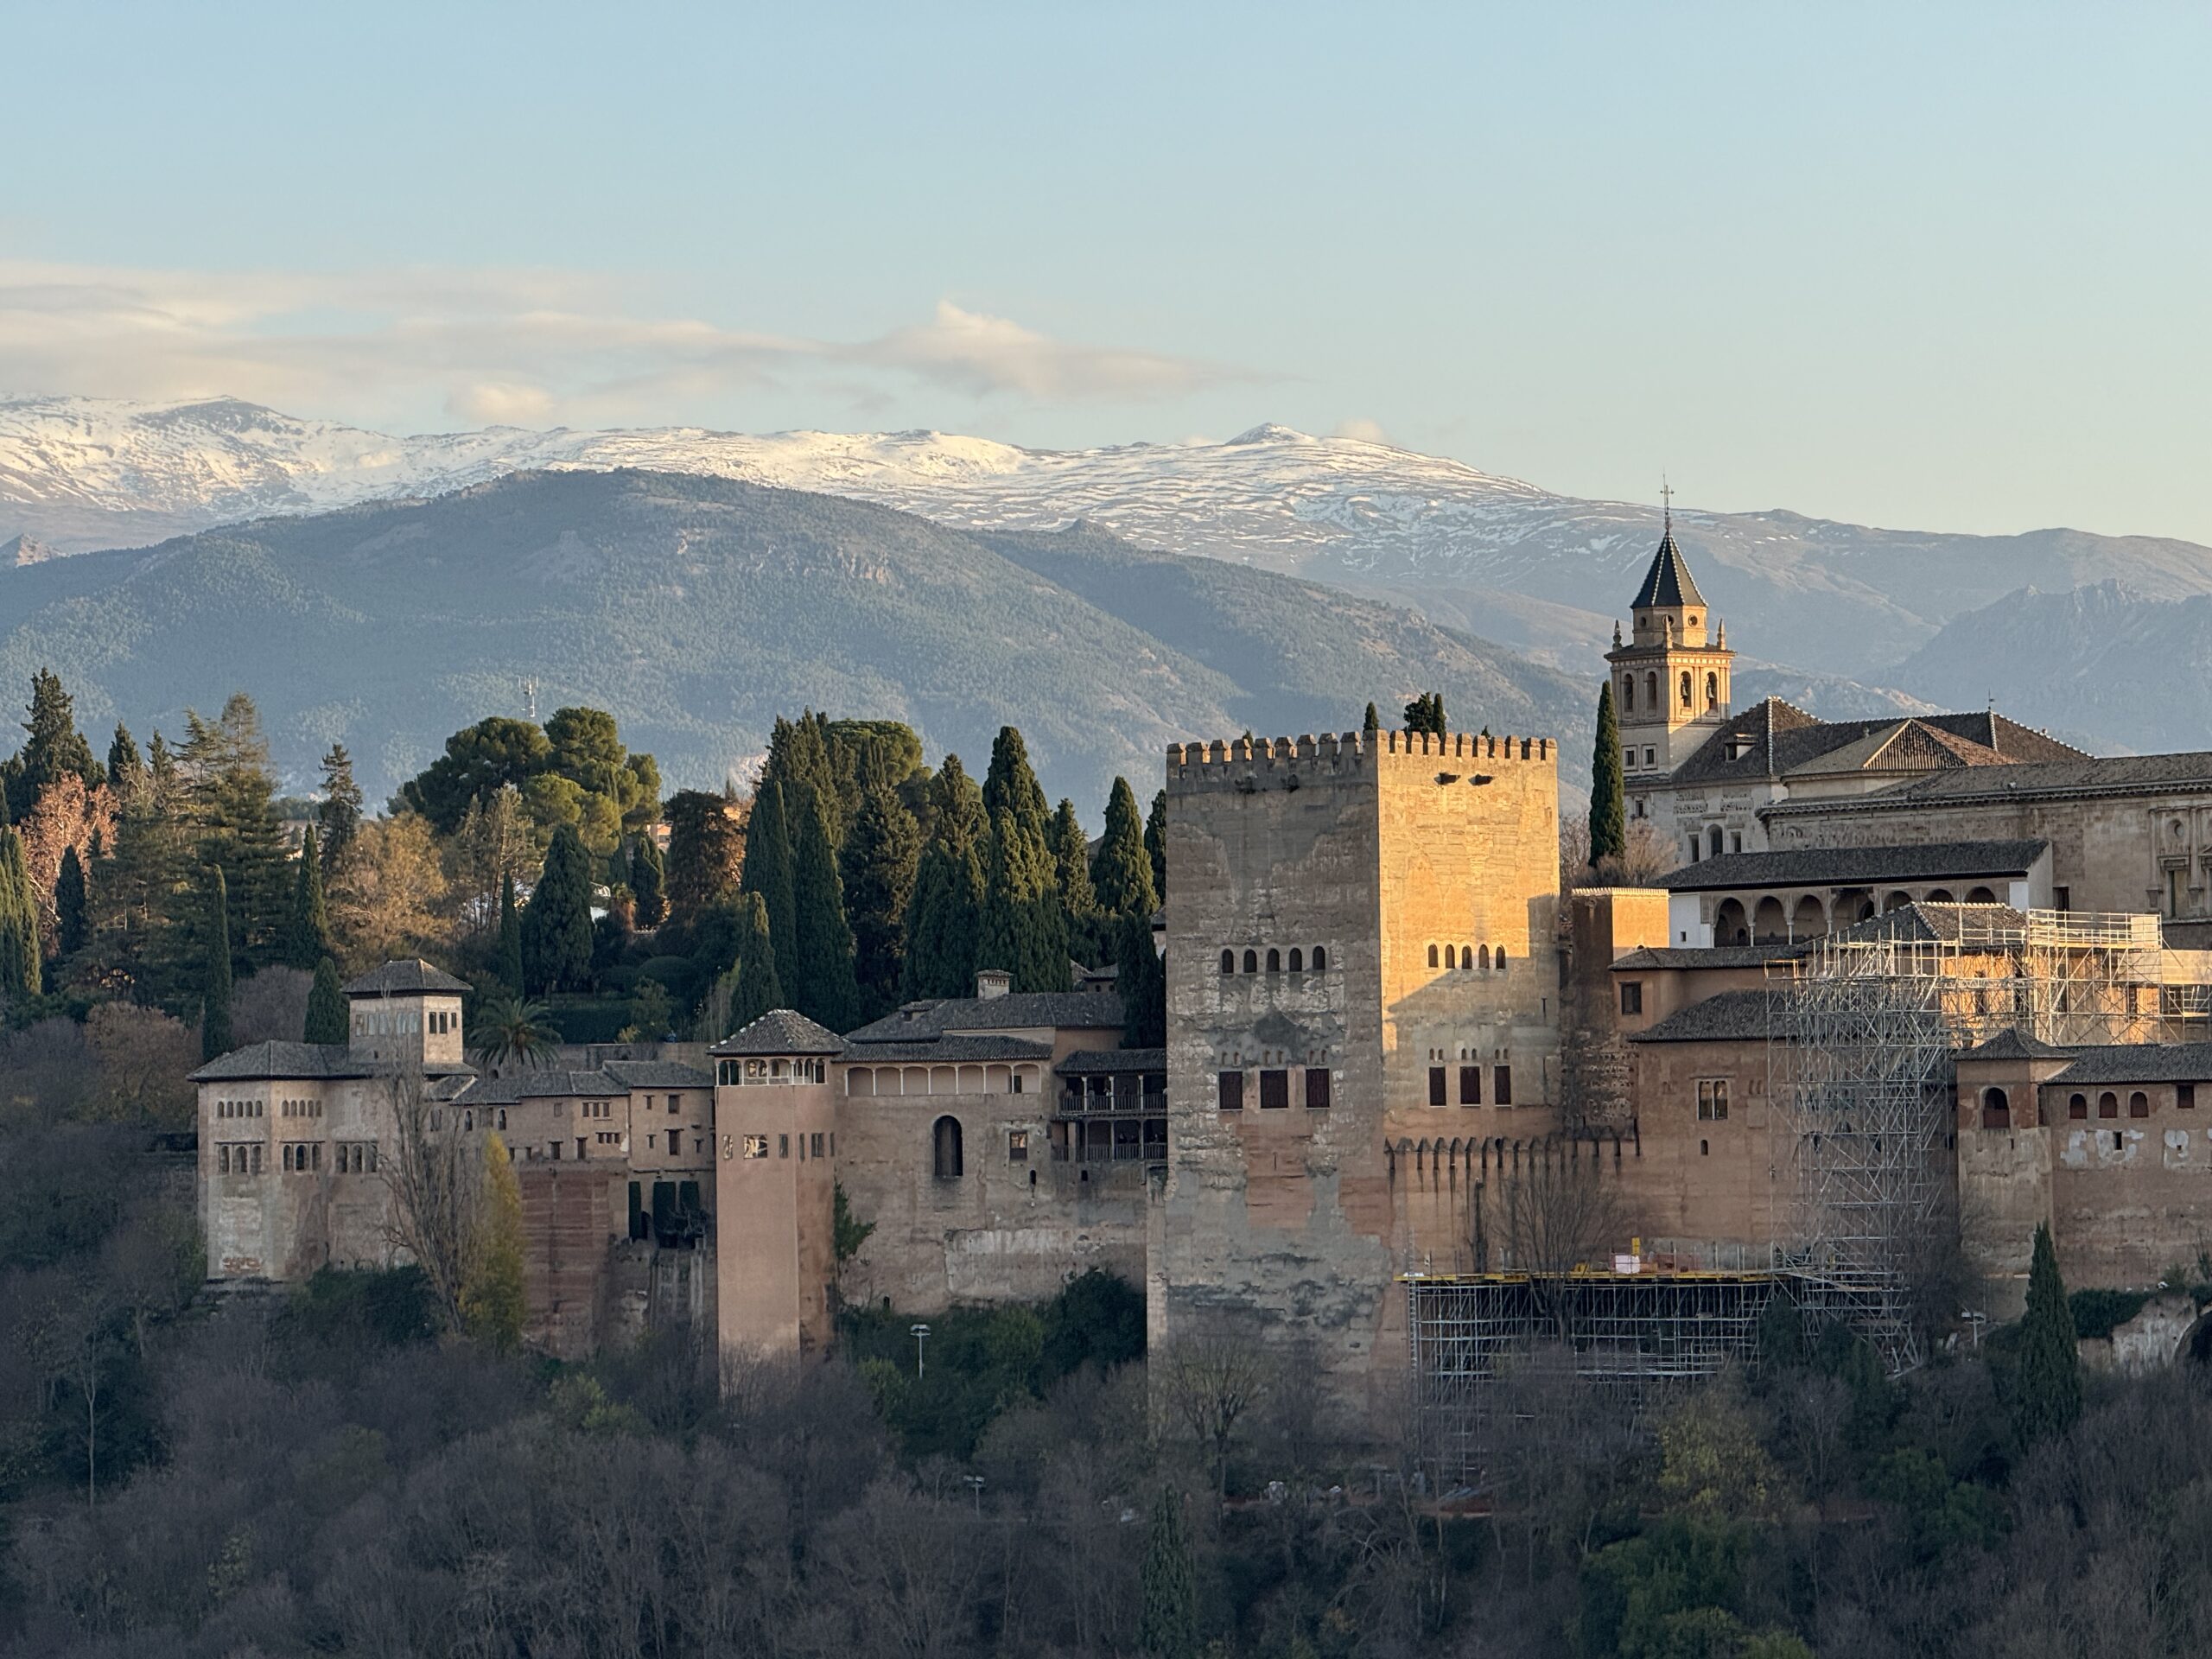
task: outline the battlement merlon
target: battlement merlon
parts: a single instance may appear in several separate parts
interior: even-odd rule
[[[1389,730],[1265,739],[1243,738],[1167,745],[1166,760],[1166,785],[1171,792],[1262,785],[1273,777],[1287,786],[1327,783],[1414,764],[1454,771],[1529,762],[1556,767],[1557,750],[1553,740],[1459,732],[1437,734]]]

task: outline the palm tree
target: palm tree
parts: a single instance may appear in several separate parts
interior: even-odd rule
[[[543,1001],[504,998],[486,1003],[474,1022],[469,1055],[483,1070],[494,1071],[504,1065],[533,1067],[543,1064],[553,1057],[559,1033],[552,1023],[549,1006]]]

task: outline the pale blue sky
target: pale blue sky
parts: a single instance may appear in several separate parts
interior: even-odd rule
[[[0,390],[167,397],[226,390],[305,414],[421,430],[507,416],[528,424],[692,423],[747,429],[930,426],[1048,446],[1227,435],[1267,418],[1318,431],[1370,423],[1393,441],[1578,494],[1650,498],[1665,467],[1687,503],[1954,530],[2060,524],[2211,540],[2212,11],[2177,7],[1446,6],[0,6],[10,92],[0,171]]]

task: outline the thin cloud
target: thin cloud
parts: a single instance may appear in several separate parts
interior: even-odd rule
[[[814,385],[880,399],[901,379],[982,397],[1016,397],[1043,404],[1159,401],[1217,383],[1258,378],[1244,371],[1157,353],[1061,341],[1014,321],[941,302],[930,321],[856,344],[734,329],[698,318],[639,316],[613,283],[581,274],[540,270],[196,271],[62,266],[0,260],[0,389],[162,401],[230,395],[285,408],[343,410],[365,421],[392,409],[442,407],[458,422],[525,424],[620,416],[664,420],[740,390]]]

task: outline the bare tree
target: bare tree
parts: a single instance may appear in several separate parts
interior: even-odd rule
[[[1229,1457],[1241,1423],[1270,1393],[1274,1382],[1273,1363],[1260,1344],[1237,1332],[1198,1331],[1179,1338],[1148,1363],[1156,1370],[1158,1397],[1166,1414],[1184,1427],[1202,1449],[1211,1466],[1218,1504],[1224,1502]]]
[[[1565,1274],[1579,1265],[1605,1258],[1622,1237],[1621,1216],[1610,1182],[1605,1178],[1598,1147],[1570,1135],[1533,1143],[1499,1177],[1506,1266],[1540,1275]],[[1568,1311],[1563,1296],[1541,1276],[1530,1287],[1534,1299],[1563,1339],[1568,1333]]]
[[[266,1040],[298,1041],[302,1037],[313,975],[291,967],[273,964],[262,969],[240,983],[234,995],[232,1013],[233,1042],[240,1048]]]
[[[1589,836],[1586,819],[1573,815],[1563,819],[1559,831],[1561,891],[1588,887],[1648,887],[1680,863],[1673,847],[1650,819],[1630,819],[1626,827],[1626,841],[1621,855],[1592,864],[1589,858]]]
[[[421,1076],[399,1071],[379,1080],[390,1094],[394,1127],[392,1154],[378,1166],[391,1200],[387,1208],[386,1242],[410,1257],[423,1270],[452,1329],[461,1328],[461,1294],[474,1255],[483,1164],[470,1141],[449,1129],[445,1106],[430,1097]]]
[[[1562,998],[1560,1118],[1561,1128],[1576,1132],[1611,1131],[1626,1128],[1631,1116],[1629,1101],[1629,1066],[1625,1047],[1616,1033],[1585,1017],[1574,1007],[1574,999]]]

